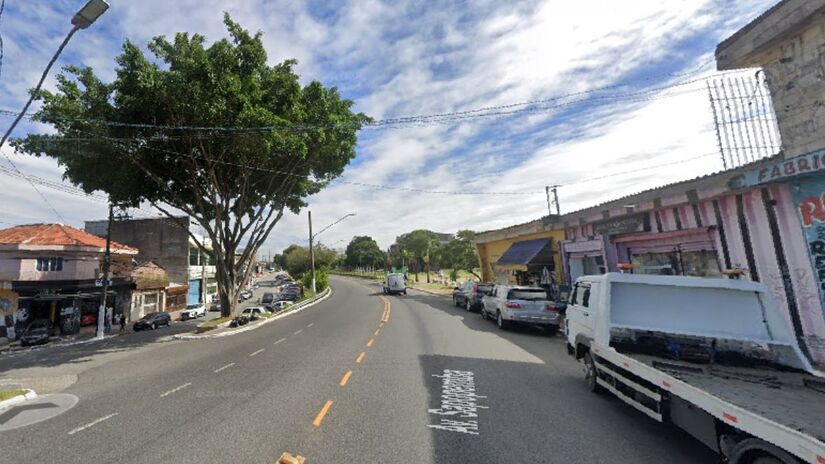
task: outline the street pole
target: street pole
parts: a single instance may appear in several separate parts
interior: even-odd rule
[[[547,205],[548,209],[548,215],[552,215],[551,203],[550,196],[550,186],[546,186],[545,188],[546,192]]]
[[[311,289],[314,295],[316,291],[315,268],[314,252],[313,245],[312,222],[311,215],[311,211],[308,211],[309,231],[309,246],[311,265]]]
[[[110,203],[109,208],[105,252],[103,267],[103,276],[101,302],[100,304],[97,323],[97,331],[96,338],[101,339],[104,337],[104,322],[106,310],[106,303],[109,278],[109,273],[111,261],[111,238],[113,218],[113,204]]]
[[[557,189],[558,186],[553,186],[552,190],[554,198],[554,202],[556,207],[556,213],[559,217],[560,215],[560,206],[558,198]]]

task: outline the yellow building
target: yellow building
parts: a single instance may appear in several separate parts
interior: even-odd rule
[[[563,224],[555,222],[556,215],[537,220],[501,229],[483,232],[476,235],[474,241],[479,257],[483,280],[490,282],[518,284],[541,283],[542,277],[546,279],[548,273],[557,282],[563,282],[562,265],[560,260],[559,243],[565,239]]]

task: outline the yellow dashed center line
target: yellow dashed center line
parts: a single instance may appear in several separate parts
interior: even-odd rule
[[[374,332],[374,336],[378,336],[378,335],[380,331],[380,329],[378,329]]]
[[[358,357],[355,362],[357,363],[361,363],[364,358],[366,353],[364,352],[362,352]]]
[[[370,339],[367,344],[367,347],[372,347],[373,343],[374,343],[374,339]]]
[[[349,379],[352,373],[351,369],[350,371],[347,371],[342,378],[339,384],[341,386],[345,386]]]
[[[313,422],[313,426],[319,427],[321,424],[325,416],[329,410],[334,401],[328,400],[319,412],[315,418]]]

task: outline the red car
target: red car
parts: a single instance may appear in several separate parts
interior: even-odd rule
[[[95,324],[97,320],[97,316],[92,314],[86,314],[81,316],[80,321],[80,325],[83,326],[93,325]]]

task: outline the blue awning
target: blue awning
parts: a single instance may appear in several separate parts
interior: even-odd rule
[[[541,239],[528,240],[514,243],[507,250],[497,261],[496,264],[501,265],[526,265],[531,263],[537,255],[549,245],[551,240],[550,238],[543,238]]]

